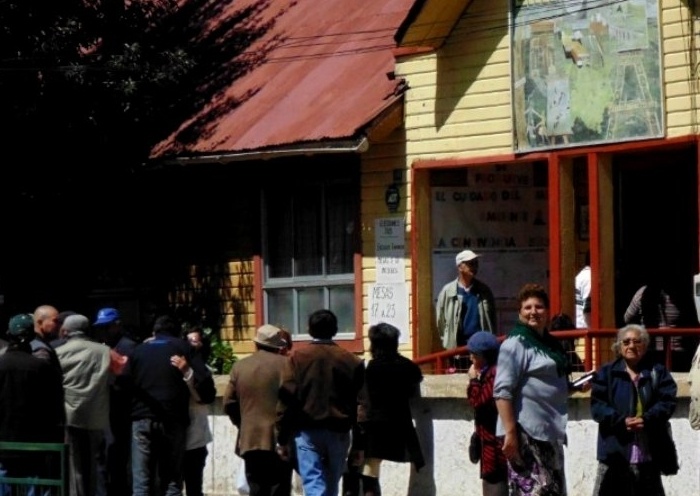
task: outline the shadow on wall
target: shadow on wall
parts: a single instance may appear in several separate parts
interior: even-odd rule
[[[435,463],[433,419],[433,412],[428,401],[426,401],[421,398],[415,398],[412,403],[412,412],[419,439],[425,460],[425,466],[417,472],[412,469],[410,475],[408,490],[408,496],[436,496],[436,488],[434,467]]]
[[[240,339],[244,336],[247,309],[252,307],[254,297],[253,274],[253,265],[252,261],[233,260],[215,263],[202,263],[186,269],[186,273],[181,274],[180,281],[174,281],[170,299],[175,305],[183,321],[201,323],[212,328],[217,335],[223,339]],[[232,326],[232,336],[221,336],[221,331],[224,326]]]

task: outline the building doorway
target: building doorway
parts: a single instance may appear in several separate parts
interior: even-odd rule
[[[659,271],[679,290],[686,322],[697,325],[692,297],[692,278],[698,271],[698,203],[697,154],[694,146],[685,149],[617,155],[613,159],[614,182],[615,270],[615,315],[617,328],[624,325],[624,313],[635,292],[648,281],[654,272]]]

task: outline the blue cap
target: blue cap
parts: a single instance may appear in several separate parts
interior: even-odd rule
[[[110,307],[100,309],[97,314],[97,318],[93,325],[102,325],[109,324],[115,321],[120,319],[120,315],[118,311],[114,308],[108,308]]]
[[[498,350],[500,346],[498,339],[492,333],[485,331],[478,331],[471,336],[468,341],[467,344],[469,351],[477,354],[483,354],[486,352]]]

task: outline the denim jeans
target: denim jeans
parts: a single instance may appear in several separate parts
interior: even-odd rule
[[[182,474],[186,435],[186,427],[176,422],[161,422],[151,419],[141,419],[132,421],[132,464],[133,496],[151,496],[155,495],[176,496],[181,496],[183,483]]]
[[[300,431],[295,438],[299,472],[302,482],[305,496],[334,496],[338,494],[340,480],[345,469],[351,439],[349,432],[337,432],[325,429],[309,429]]]

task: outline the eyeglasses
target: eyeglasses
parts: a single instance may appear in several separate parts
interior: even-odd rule
[[[638,345],[642,343],[642,340],[637,338],[631,339],[633,338],[625,338],[627,339],[623,339],[621,342],[624,346],[628,346],[632,344],[634,345]]]

